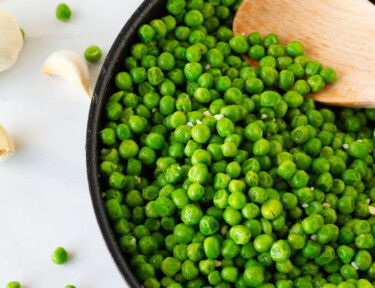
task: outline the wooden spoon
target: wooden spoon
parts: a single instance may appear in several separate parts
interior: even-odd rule
[[[241,34],[246,36],[253,32],[258,31],[263,37],[270,33],[277,33],[283,45],[295,40],[301,41],[305,47],[305,55],[310,57],[311,61],[320,61],[324,67],[336,69],[338,80],[333,84],[328,84],[321,92],[308,95],[318,102],[340,106],[367,107],[375,108],[375,6],[366,0],[244,0],[235,17],[233,27],[234,35]],[[255,61],[244,55],[244,59],[255,67]]]

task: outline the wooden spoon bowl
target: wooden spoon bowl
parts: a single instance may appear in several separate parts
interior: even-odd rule
[[[237,13],[233,25],[233,30],[235,35],[241,34],[246,36],[253,32],[258,31],[263,37],[270,33],[275,33],[279,36],[281,44],[285,45],[290,41],[298,40],[305,45],[305,55],[310,57],[311,61],[318,61],[322,63],[323,67],[332,68],[337,71],[338,81],[333,84],[328,84],[321,92],[308,95],[315,100],[323,103],[340,106],[363,107],[375,108],[375,6],[366,0],[286,0],[244,0]],[[245,54],[244,58],[253,66],[257,64]]]

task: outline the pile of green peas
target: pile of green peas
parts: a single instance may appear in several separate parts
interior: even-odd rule
[[[375,110],[347,108],[337,109],[317,105],[307,94],[319,91],[336,80],[336,73],[303,55],[305,46],[295,40],[283,47],[277,35],[272,33],[263,38],[256,32],[246,36],[232,34],[233,18],[241,0],[167,0],[167,15],[143,25],[138,29],[139,43],[133,44],[124,62],[124,70],[116,75],[114,81],[119,91],[108,98],[105,108],[106,124],[100,132],[100,171],[105,206],[119,245],[140,283],[146,288],[204,288],[256,287],[265,288],[371,288],[375,282],[375,265],[372,260],[375,249],[375,219],[374,134],[371,128],[375,121]],[[240,57],[245,53],[259,61],[259,68],[251,67]]]

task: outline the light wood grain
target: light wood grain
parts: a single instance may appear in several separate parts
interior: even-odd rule
[[[338,75],[338,81],[333,84],[328,84],[321,92],[307,95],[317,101],[338,106],[369,107],[375,108],[375,5],[365,0],[244,0],[239,9],[234,20],[233,29],[235,35],[242,34],[246,36],[252,32],[258,31],[263,37],[272,32],[278,34],[282,44],[296,40],[301,41],[305,47],[305,55],[310,57],[312,61],[320,61],[324,67],[329,67],[335,69]],[[249,61],[253,66],[255,62]],[[247,56],[243,58],[250,60]]]

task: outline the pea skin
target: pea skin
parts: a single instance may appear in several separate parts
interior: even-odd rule
[[[51,257],[51,259],[54,263],[58,265],[62,265],[66,263],[68,259],[68,255],[67,251],[63,248],[61,247],[57,247],[59,248],[56,248]]]

